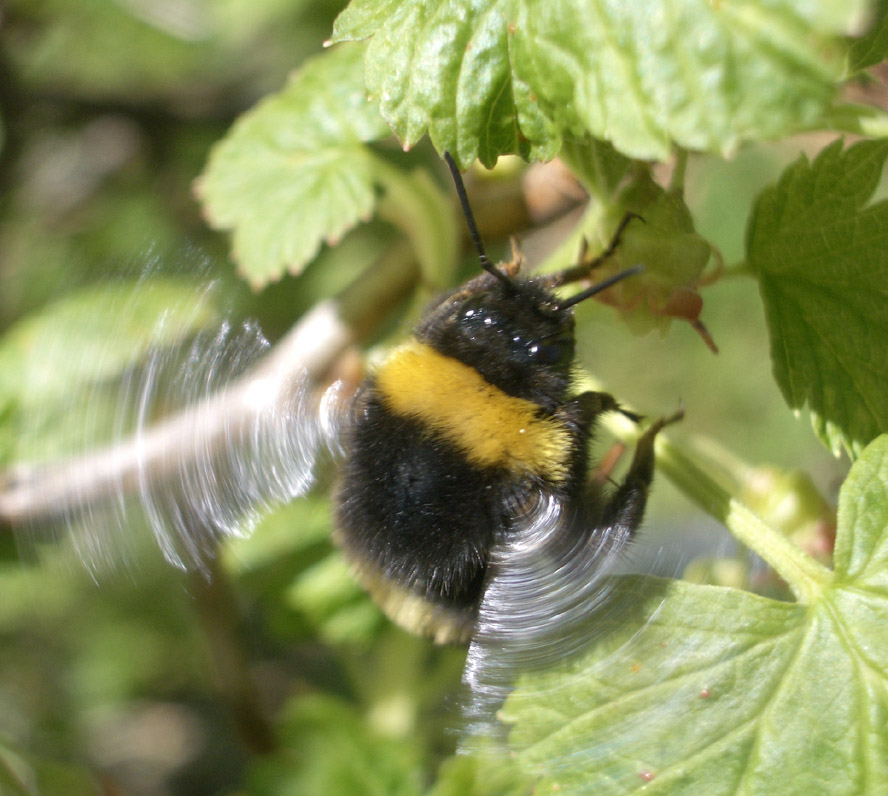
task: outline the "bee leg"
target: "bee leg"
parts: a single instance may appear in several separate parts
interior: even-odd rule
[[[636,423],[643,421],[643,416],[622,407],[612,395],[603,392],[587,391],[578,395],[559,410],[558,414],[574,432],[577,448],[571,458],[575,465],[571,481],[578,484],[586,481],[586,447],[588,438],[592,432],[598,417],[607,412],[616,411]],[[592,475],[590,480],[600,485],[607,481],[611,472],[625,450],[625,446],[616,446],[612,456],[609,454]]]
[[[565,406],[559,414],[574,428],[585,433],[591,430],[599,416],[607,412],[615,411],[632,421],[638,423],[644,420],[644,416],[622,407],[612,395],[602,392],[587,391],[578,395]],[[666,424],[673,422],[671,417]]]
[[[683,408],[680,408],[673,416],[661,418],[653,423],[638,440],[632,462],[622,483],[606,505],[603,518],[605,527],[616,530],[620,530],[627,536],[631,536],[641,524],[651,483],[654,475],[654,444],[657,434],[666,426],[683,419]]]
[[[619,404],[613,396],[605,392],[584,391],[567,404],[566,410],[581,428],[588,429],[601,414],[610,411],[620,411]]]

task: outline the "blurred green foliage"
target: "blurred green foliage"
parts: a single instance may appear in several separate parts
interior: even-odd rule
[[[221,552],[215,594],[203,573],[180,574],[151,549],[138,552],[139,566],[86,572],[65,549],[47,544],[38,557],[18,558],[6,533],[0,543],[0,794],[126,793],[171,796],[191,794],[519,794],[533,792],[521,773],[487,758],[453,757],[462,650],[437,648],[394,630],[352,580],[330,540],[328,500],[319,493],[268,514],[248,539],[235,540]],[[87,418],[75,403],[81,381],[103,385],[109,373],[130,366],[147,344],[130,300],[125,330],[98,341],[74,334],[59,319],[89,316],[91,328],[122,329],[113,313],[123,291],[149,315],[171,305],[185,307],[167,330],[209,328],[221,317],[255,317],[272,340],[281,335],[305,309],[340,289],[402,230],[410,235],[438,210],[436,189],[424,172],[408,173],[437,159],[425,144],[407,157],[386,144],[373,151],[375,180],[389,179],[379,220],[366,224],[308,264],[299,279],[284,273],[293,263],[281,256],[264,272],[245,271],[262,293],[250,291],[229,257],[229,240],[210,230],[202,217],[230,199],[234,218],[268,221],[239,183],[225,183],[203,212],[192,192],[216,145],[240,115],[286,84],[291,70],[320,51],[343,4],[319,0],[77,0],[9,0],[0,29],[0,146],[0,465],[24,456],[28,445],[63,449],[70,417]],[[844,468],[819,447],[807,423],[792,419],[770,374],[768,336],[760,297],[740,267],[705,291],[704,319],[721,350],[717,361],[688,324],[673,323],[668,337],[636,337],[606,307],[580,307],[579,344],[584,366],[626,402],[653,416],[684,402],[688,417],[676,437],[705,431],[749,461],[803,469],[833,498]],[[805,146],[818,149],[823,139],[748,146],[731,161],[691,155],[683,188],[696,230],[732,264],[744,258],[743,233],[755,198]],[[660,479],[650,512],[650,537],[714,526]],[[15,437],[21,405],[34,388],[53,399],[31,441]],[[853,51],[859,65],[878,62],[885,55],[883,24]],[[346,231],[319,206],[320,225],[298,265],[322,242]],[[24,362],[48,350],[44,383],[21,384]],[[102,423],[113,410],[110,392],[106,404],[91,404],[96,439],[112,430]],[[234,133],[215,153],[217,163],[255,143]],[[356,222],[378,198],[367,183],[347,226]],[[209,276],[219,284],[211,307],[192,300]],[[451,260],[450,219],[440,215],[449,243],[432,238],[440,260]],[[513,190],[519,179],[506,169],[489,184]],[[294,187],[274,162],[269,169],[285,196]],[[255,726],[242,701],[251,703],[272,727]],[[521,143],[511,128],[488,131],[494,139]],[[55,349],[36,346],[33,338],[55,333]],[[402,156],[400,182],[385,167]],[[362,141],[385,133],[377,120]],[[153,293],[133,280],[152,275]],[[319,118],[315,138],[332,134]],[[605,192],[616,190],[617,178],[602,181]],[[447,271],[432,262],[432,282]],[[630,167],[617,155],[619,176]],[[274,110],[286,90],[267,101]]]

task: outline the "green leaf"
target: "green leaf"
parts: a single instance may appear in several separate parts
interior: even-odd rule
[[[536,792],[615,794],[768,794],[772,796],[878,796],[888,780],[888,490],[888,436],[883,436],[864,452],[841,489],[835,577],[808,606],[771,600],[737,590],[640,577],[618,578],[613,608],[600,617],[598,643],[588,655],[547,672],[525,676],[500,713],[513,726],[510,741],[517,759],[528,772],[542,772],[545,781]]]
[[[0,393],[18,395],[25,402],[59,398],[69,395],[75,385],[111,379],[136,362],[152,347],[168,345],[217,322],[218,316],[206,289],[173,279],[149,278],[85,288],[25,319],[8,332],[0,344],[0,372],[6,379],[0,383]],[[14,362],[20,363],[22,370],[11,369]]]
[[[254,572],[260,572],[280,561],[297,557],[330,540],[330,508],[327,500],[317,494],[310,494],[298,500],[279,507],[265,514],[249,534],[228,538],[223,551],[224,561],[229,569],[241,576]]]
[[[50,0],[36,4],[18,1],[12,2],[16,23],[24,19],[28,35],[10,36],[8,54],[29,83],[42,89],[83,95],[97,100],[115,97],[158,96],[173,95],[182,88],[187,78],[197,76],[203,64],[212,57],[214,48],[209,38],[204,15],[186,13],[174,18],[161,12],[156,20],[159,24],[150,24],[124,6],[95,0],[74,4]],[[164,15],[172,26],[173,30],[163,24]]]
[[[78,768],[71,764],[25,754],[9,745],[4,739],[0,738],[0,792],[6,796],[79,796],[99,796],[103,791],[95,777],[85,768]]]
[[[326,0],[220,0],[207,4],[142,6],[105,0],[81,0],[75,4],[62,0],[12,0],[5,4],[5,54],[28,92],[87,98],[97,103],[136,102],[165,103],[173,110],[205,113],[210,103],[228,104],[233,88],[237,96],[265,87],[270,76],[273,81],[309,53],[314,52],[339,9]]]
[[[855,144],[844,151],[839,140],[823,150],[812,165],[803,157],[786,170],[777,185],[761,193],[751,215],[747,235],[747,260],[758,275],[771,339],[771,354],[775,377],[789,405],[796,410],[808,406],[816,433],[836,453],[842,445],[854,456],[888,426],[888,257],[885,244],[888,225],[888,202],[867,205],[881,177],[888,146],[885,140]]]
[[[460,754],[445,761],[440,768],[434,787],[428,792],[426,796],[532,796],[537,792],[534,788],[535,777],[527,777],[512,760],[489,750],[473,754]]]
[[[888,588],[888,499],[886,493],[888,482],[888,436],[883,435],[871,444],[859,461],[855,463],[840,493],[838,513],[838,529],[834,557],[837,582],[851,586],[855,583],[873,591],[885,592]],[[888,656],[882,655],[882,661],[888,660]]]
[[[598,185],[594,192],[607,201],[589,203],[583,216],[568,236],[542,266],[545,271],[559,270],[574,264],[582,243],[587,244],[590,253],[600,253],[610,245],[615,231],[629,212],[639,218],[630,218],[613,253],[595,269],[596,279],[604,280],[625,269],[643,264],[645,273],[619,283],[602,298],[619,309],[623,319],[636,334],[645,334],[655,329],[665,333],[672,319],[697,322],[704,304],[698,291],[706,266],[717,256],[708,242],[695,232],[691,215],[681,191],[663,188],[654,182],[647,170],[638,168],[629,180],[621,180],[627,160],[615,154],[609,146],[599,144],[584,151],[571,147],[571,160],[580,163],[583,182]],[[609,196],[618,186],[621,190],[614,196]]]
[[[383,623],[382,614],[357,584],[345,560],[337,553],[333,553],[298,575],[284,596],[286,604],[304,614],[323,640],[330,644],[357,643],[370,641]]]
[[[225,139],[215,146],[206,169],[196,186],[211,225],[233,231],[233,251],[242,273],[256,288],[279,278],[287,271],[296,274],[317,255],[322,242],[334,243],[359,222],[370,217],[376,204],[374,162],[378,160],[365,145],[390,133],[374,105],[366,101],[362,81],[362,47],[339,47],[306,62],[282,91],[265,99],[237,122]]]
[[[849,71],[853,74],[881,62],[888,56],[888,2],[884,0],[876,0],[872,13],[872,18],[865,35],[852,41],[849,51]]]
[[[389,737],[373,730],[368,722],[344,701],[331,696],[307,694],[291,701],[280,729],[281,746],[285,751],[253,763],[248,789],[251,794],[323,794],[327,796],[351,796],[356,793],[371,796],[414,796],[419,793],[422,773],[418,745],[410,739]]]
[[[842,50],[834,35],[845,31],[859,19],[865,0],[822,0],[802,5],[788,0],[711,3],[706,0],[681,0],[635,3],[574,0],[543,4],[524,0],[483,0],[471,3],[457,0],[353,1],[335,22],[333,42],[372,38],[367,49],[365,79],[371,97],[379,101],[381,112],[405,146],[412,146],[428,131],[438,151],[449,150],[464,168],[476,157],[489,167],[504,152],[545,159],[558,153],[562,136],[591,136],[612,142],[619,151],[633,157],[665,159],[674,141],[683,147],[724,153],[735,150],[742,141],[775,138],[816,123],[833,96],[833,84],[843,74]]]

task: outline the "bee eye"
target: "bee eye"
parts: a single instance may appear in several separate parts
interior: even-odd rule
[[[545,364],[557,364],[565,359],[566,351],[566,347],[562,344],[556,343],[541,346],[537,355],[537,360]]]
[[[571,360],[573,356],[573,342],[571,338],[567,337],[555,337],[550,339],[541,341],[535,348],[534,352],[534,357],[537,362],[547,365],[555,365],[564,364]]]

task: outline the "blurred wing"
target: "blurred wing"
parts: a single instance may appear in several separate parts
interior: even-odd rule
[[[514,528],[493,552],[489,580],[479,613],[475,634],[469,649],[463,680],[465,691],[464,715],[467,722],[468,743],[474,738],[500,735],[496,714],[521,672],[542,668],[566,658],[588,645],[595,634],[595,619],[608,597],[612,582],[609,577],[628,539],[627,530],[598,527],[583,507],[572,506],[557,497],[540,492]]]
[[[313,379],[312,362],[299,360],[315,350],[325,320],[316,317],[272,349],[257,326],[248,323],[236,329],[224,322],[215,332],[193,333],[192,325],[180,322],[181,334],[146,329],[146,339],[163,342],[149,345],[143,357],[126,367],[110,400],[98,396],[109,384],[74,388],[96,394],[69,398],[87,404],[86,419],[71,420],[82,425],[81,439],[66,461],[18,467],[3,493],[5,515],[20,516],[26,547],[36,540],[66,536],[92,572],[130,562],[139,555],[138,530],[147,528],[165,558],[177,567],[200,570],[225,537],[245,535],[268,507],[303,494],[312,485],[317,457],[326,450],[337,451],[339,427],[346,399],[340,400],[334,388],[322,396]],[[171,315],[182,315],[181,306],[159,315],[154,323],[162,327]],[[95,430],[110,430],[110,440],[97,444]],[[114,329],[106,333],[113,344]]]

